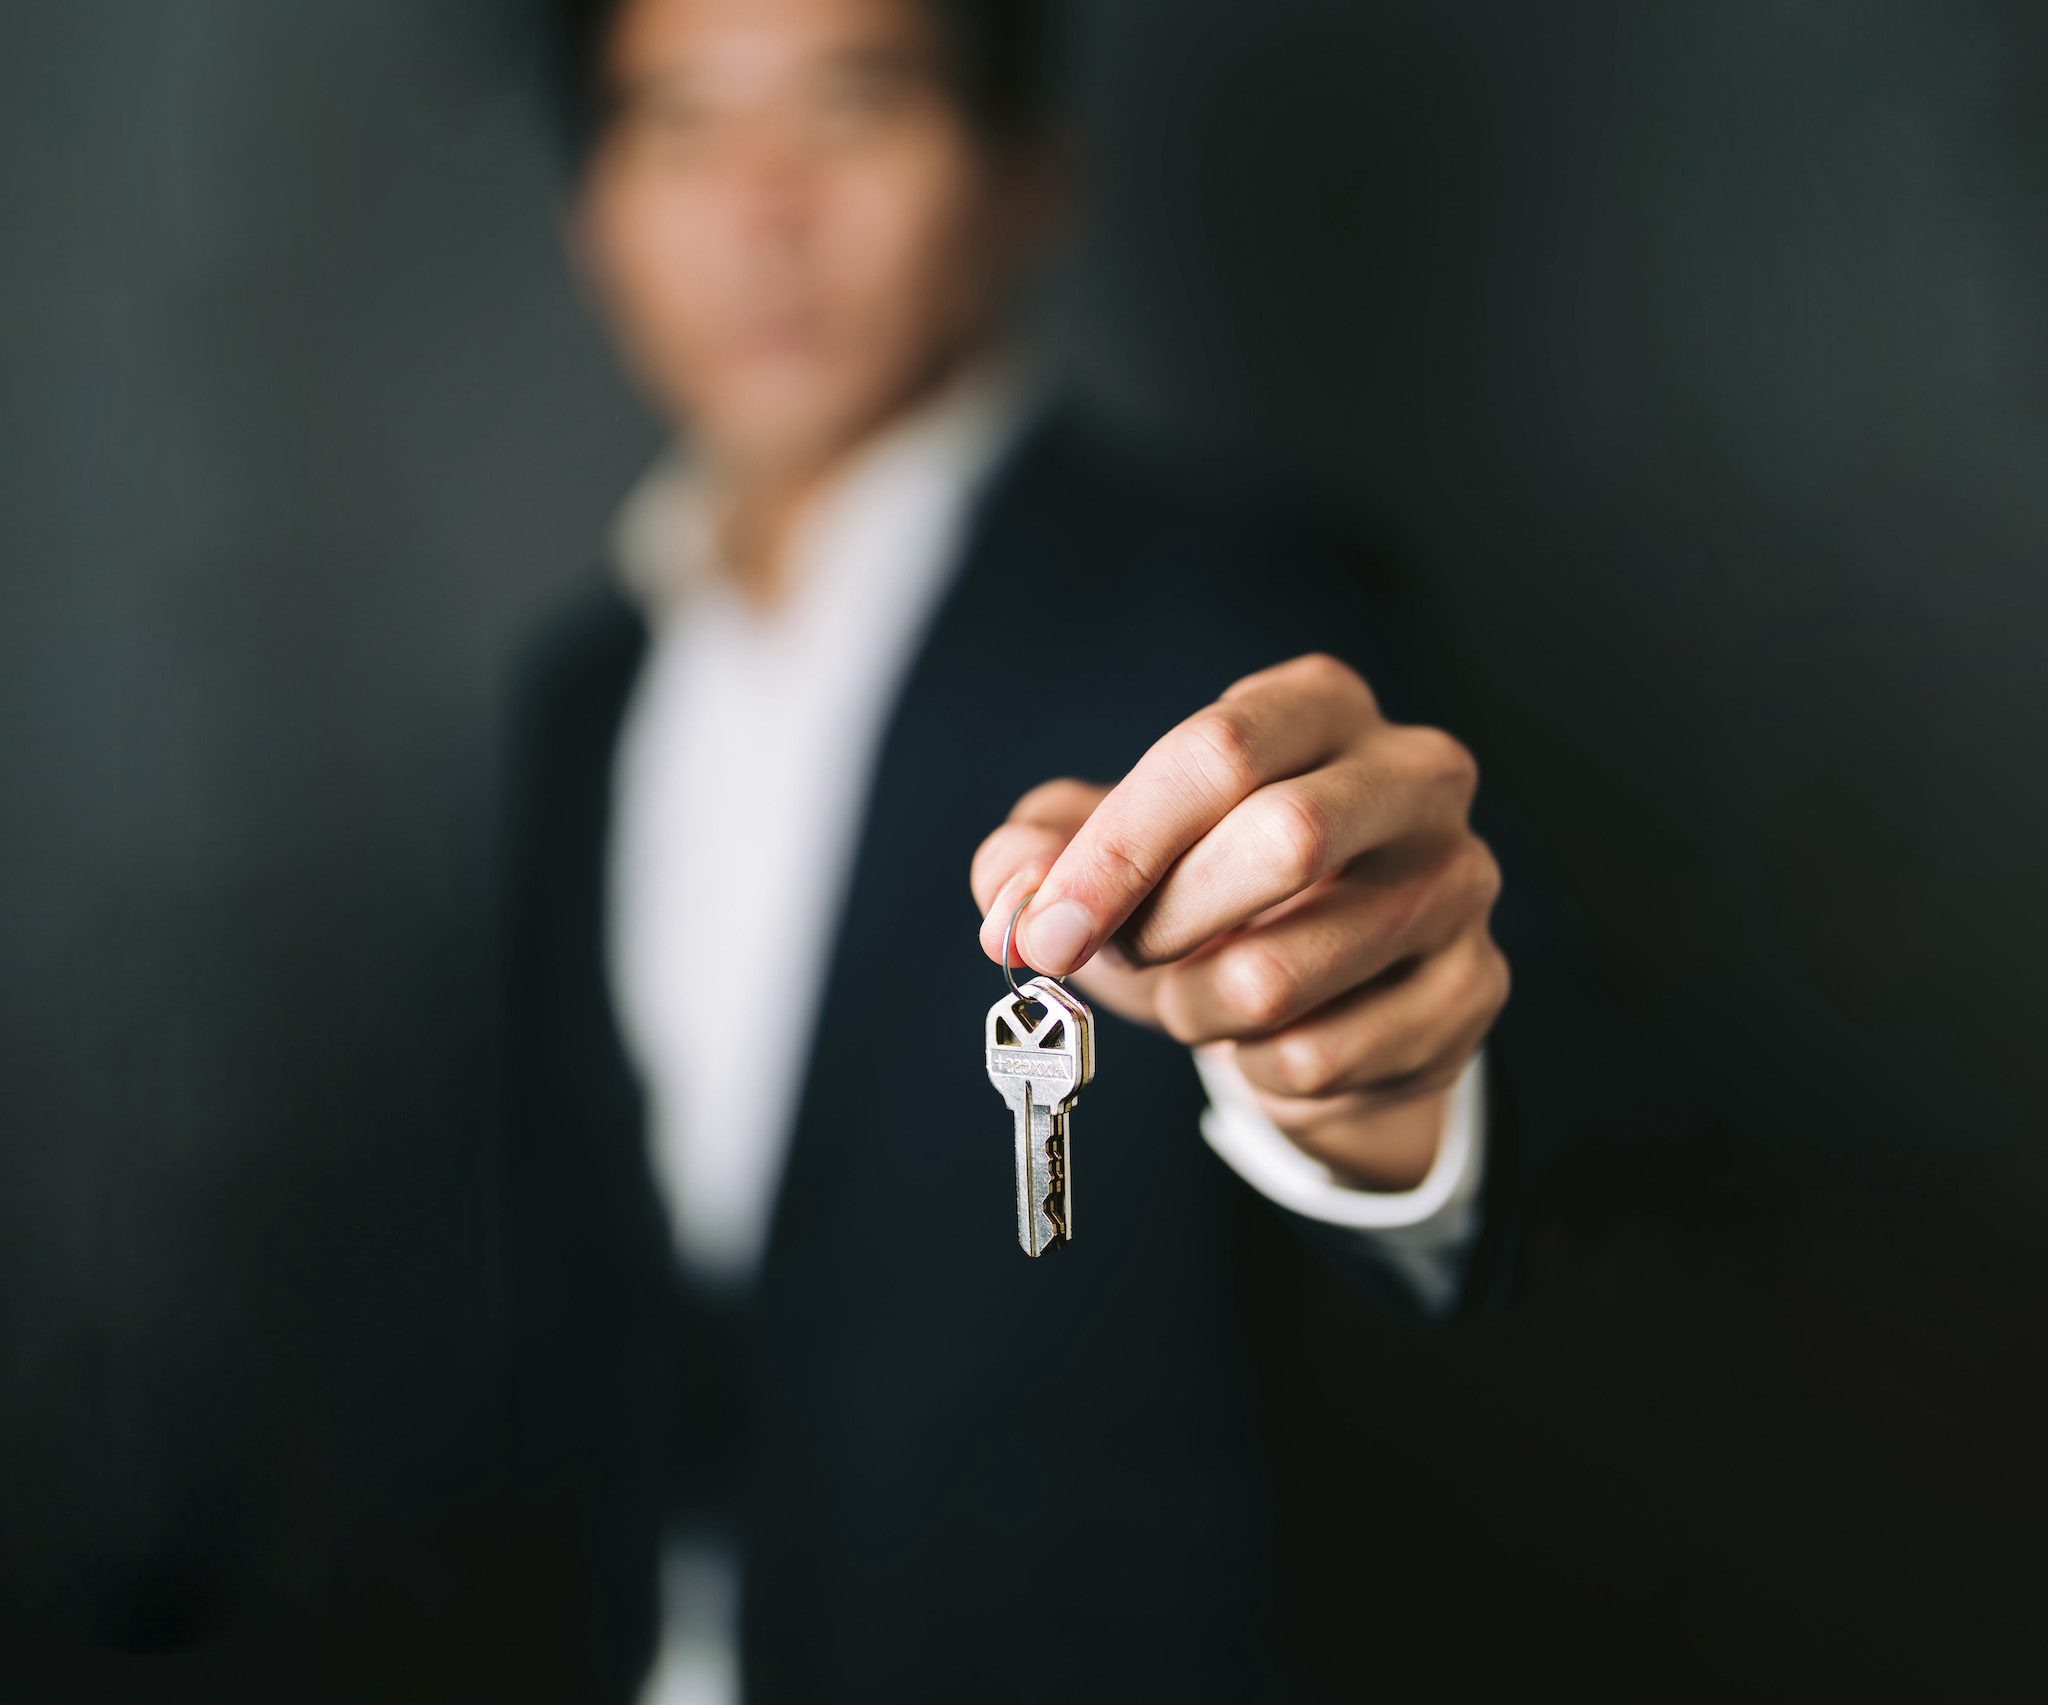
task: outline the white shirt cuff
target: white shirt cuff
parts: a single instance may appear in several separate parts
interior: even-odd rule
[[[1267,1117],[1235,1062],[1233,1046],[1223,1042],[1194,1049],[1191,1054],[1210,1100],[1200,1119],[1202,1135],[1214,1151],[1251,1186],[1276,1203],[1307,1218],[1355,1231],[1361,1251],[1397,1272],[1427,1312],[1437,1316],[1455,1305],[1478,1228],[1478,1191],[1484,1167],[1485,1129],[1484,1050],[1465,1065],[1448,1098],[1445,1128],[1429,1173],[1412,1189],[1381,1192],[1346,1183],[1301,1148]]]

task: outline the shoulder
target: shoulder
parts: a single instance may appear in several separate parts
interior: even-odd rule
[[[1117,419],[1079,396],[1067,394],[1055,399],[1020,442],[991,501],[1044,510],[1055,523],[1087,528],[1120,544],[1138,544],[1147,557],[1171,552],[1185,563],[1241,565],[1272,559],[1314,559],[1324,566],[1336,559],[1369,574],[1388,556],[1374,531],[1304,484],[1258,474],[1226,452],[1167,437]]]
[[[610,581],[594,574],[557,597],[524,628],[510,655],[500,695],[500,755],[514,840],[550,839],[563,825],[553,819],[598,810],[609,759],[648,643],[647,627],[638,609]]]
[[[1316,649],[1339,655],[1373,683],[1393,715],[1413,702],[1409,686],[1424,642],[1414,580],[1384,530],[1306,483],[1257,474],[1228,454],[1162,438],[1114,420],[1073,397],[1062,397],[1022,444],[988,499],[989,545],[1009,561],[1048,562],[1085,579],[1091,604],[1143,636],[1148,651],[1191,657],[1207,669],[1247,670]]]
[[[556,597],[526,626],[515,645],[509,667],[509,694],[515,717],[523,724],[546,723],[596,709],[624,695],[649,641],[646,624],[638,608],[607,578],[593,574]]]

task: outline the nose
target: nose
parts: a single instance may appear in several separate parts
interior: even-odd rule
[[[734,189],[743,227],[750,236],[789,239],[801,235],[808,224],[815,199],[815,171],[805,151],[796,140],[766,127],[748,137],[739,152]]]

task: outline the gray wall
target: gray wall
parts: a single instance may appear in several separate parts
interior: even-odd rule
[[[488,916],[498,692],[514,638],[588,565],[603,519],[655,439],[581,315],[557,252],[552,166],[503,10],[476,0],[16,0],[0,52],[0,611],[0,989],[0,1601],[25,1618],[135,1643],[192,1638],[290,1581],[245,1581],[238,1557],[285,1554],[317,1582],[327,1541],[292,1542],[309,1507],[398,1508],[460,1453],[406,1419],[469,1379],[487,1179]],[[2022,1166],[2037,924],[2044,461],[2044,13],[2030,4],[1564,3],[1125,0],[1088,9],[1084,102],[1098,123],[1097,215],[1055,306],[1064,344],[1111,407],[1321,492],[1400,545],[1446,628],[1481,760],[1539,805],[1537,842],[1661,1015],[1646,1044],[1767,1171],[1789,1132],[1828,1164]],[[2032,1220],[1991,1189],[1992,1205],[1939,1228],[1954,1245],[2023,1236]],[[1729,1045],[1711,1062],[1686,1052],[1702,1023]]]

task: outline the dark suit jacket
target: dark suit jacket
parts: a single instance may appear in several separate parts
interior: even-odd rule
[[[1248,670],[1319,647],[1356,663],[1399,719],[1420,720],[1387,570],[1319,525],[1117,437],[1070,401],[1055,401],[1017,439],[979,505],[955,576],[892,711],[838,936],[820,956],[825,1007],[757,1293],[729,1308],[678,1286],[645,1152],[640,1101],[608,1004],[599,931],[610,756],[646,637],[636,612],[601,589],[546,636],[521,691],[507,1216],[507,1337],[515,1369],[517,1632],[536,1697],[624,1698],[653,1645],[658,1528],[676,1507],[714,1508],[745,1537],[745,1672],[760,1699],[1303,1698],[1383,1679],[1440,1597],[1401,1550],[1394,1509],[1429,1524],[1426,1445],[1387,1390],[1418,1337],[1401,1291],[1323,1230],[1296,1222],[1230,1173],[1197,1135],[1203,1093],[1181,1044],[1102,1014],[1098,1072],[1074,1115],[1079,1241],[1034,1263],[1014,1244],[1009,1124],[980,1062],[981,1015],[1003,985],[977,942],[968,855],[1028,786],[1061,773],[1112,781],[1161,733]],[[1499,1292],[1519,1163],[1507,1116],[1496,1117],[1482,1243],[1467,1308]],[[860,1094],[883,1026],[915,1041],[915,1073],[887,1095]]]

